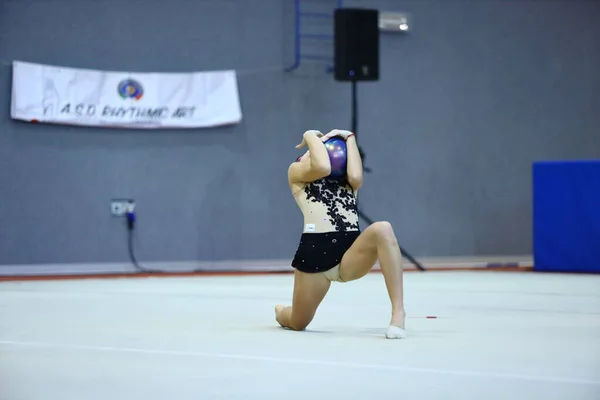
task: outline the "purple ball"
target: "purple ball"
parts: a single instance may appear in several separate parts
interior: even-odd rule
[[[329,155],[331,166],[331,173],[328,178],[340,179],[346,176],[347,158],[347,149],[345,140],[339,137],[333,137],[324,143]]]

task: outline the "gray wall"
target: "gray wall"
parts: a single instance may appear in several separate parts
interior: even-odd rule
[[[111,197],[133,197],[138,205],[137,255],[143,260],[201,260],[291,258],[301,231],[301,219],[286,185],[286,168],[298,153],[294,148],[305,129],[349,128],[349,87],[312,66],[287,75],[281,68],[292,60],[292,0],[146,1],[122,0],[1,0],[0,5],[0,185],[0,264],[127,261],[126,234],[121,222],[108,215]],[[361,141],[374,174],[367,175],[360,204],[375,218],[392,221],[402,244],[416,256],[531,254],[531,163],[536,160],[600,157],[600,4],[595,1],[456,1],[346,0],[345,6],[360,5],[414,13],[414,31],[408,36],[382,35],[382,81],[360,85]],[[12,59],[78,67],[119,70],[178,71],[238,68],[244,120],[241,125],[222,129],[186,131],[126,131],[25,124],[9,120],[10,66]]]

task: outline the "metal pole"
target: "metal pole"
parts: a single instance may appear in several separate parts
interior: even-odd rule
[[[355,135],[358,141],[358,112],[357,89],[357,81],[353,79],[351,82],[351,130]],[[399,245],[402,255],[406,258],[412,263],[421,271],[425,271],[425,268],[413,257],[404,249]],[[365,214],[358,206],[358,212],[359,218],[361,218],[365,221],[370,225],[375,222],[367,216]],[[364,164],[365,155],[360,146],[359,147],[359,152]],[[370,173],[371,169],[363,166],[364,172]]]

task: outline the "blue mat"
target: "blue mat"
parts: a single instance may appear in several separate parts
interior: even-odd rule
[[[533,226],[534,270],[540,271],[600,273],[600,160],[593,161],[571,161],[539,162],[533,163]]]

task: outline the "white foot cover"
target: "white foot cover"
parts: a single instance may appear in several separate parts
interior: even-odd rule
[[[389,339],[402,339],[406,337],[406,333],[404,329],[402,329],[399,327],[394,325],[390,325],[387,330],[386,334],[386,338]]]

